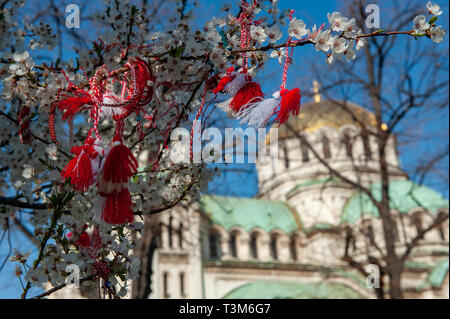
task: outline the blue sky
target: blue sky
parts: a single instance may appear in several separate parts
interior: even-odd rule
[[[239,173],[231,170],[213,182],[210,188],[211,192],[218,194],[237,196],[254,196],[257,192],[257,178],[254,164],[242,164],[234,167],[240,169]],[[344,1],[325,0],[319,1],[309,1],[279,0],[279,8],[285,8],[294,9],[296,17],[304,20],[308,26],[315,24],[319,25],[327,22],[327,13],[336,11]],[[419,158],[419,154],[428,154],[440,147],[446,147],[443,142],[441,144],[431,143],[427,138],[422,143],[418,143],[415,147],[415,153],[407,149],[400,150],[400,159],[405,169],[408,173]],[[9,263],[0,273],[0,298],[15,298],[20,296],[21,290],[19,282],[13,275],[14,267],[13,263]],[[314,56],[324,60],[324,55],[318,55],[312,47],[295,50],[294,59],[299,66],[290,69],[288,81],[297,82],[301,78],[313,80],[308,73],[307,67],[302,68],[302,62]],[[448,107],[438,114],[434,114],[434,120],[423,127],[424,136],[433,136],[437,132],[448,132]],[[29,241],[18,232],[14,232],[10,239],[13,246],[23,251],[34,248]],[[202,13],[199,19],[199,26],[209,17],[207,13],[213,13],[219,5],[214,1],[201,1],[202,9],[197,11]],[[448,189],[435,179],[425,179],[425,184],[436,189],[448,198]],[[281,68],[276,61],[272,61],[263,72],[263,75],[277,74],[276,80]],[[272,92],[274,85],[280,85],[275,81],[262,82],[264,92]],[[443,7],[447,21],[445,24],[448,30],[448,1],[435,1]],[[68,43],[63,52],[65,58],[74,56],[71,50],[72,43]],[[0,253],[0,263],[8,252],[7,245],[3,244]],[[354,102],[362,104],[363,98],[356,96]],[[323,62],[324,73],[330,67]],[[444,44],[440,44],[448,47],[448,35]],[[31,290],[29,296],[35,295],[37,291]],[[77,3],[77,0],[71,0],[64,3]],[[425,8],[427,0],[420,1]],[[84,33],[83,28],[75,32]],[[310,90],[307,86],[301,90]],[[383,6],[381,6],[381,14],[383,14]],[[229,1],[235,4],[239,1]],[[82,11],[82,17],[87,13]],[[302,102],[308,102],[307,97]],[[420,114],[414,114],[411,116],[420,116]],[[428,44],[427,39],[422,40]]]
[[[410,113],[403,124],[398,128],[401,133],[399,137],[400,142],[404,141],[403,131],[410,130],[409,124],[422,116],[429,118],[427,122],[421,125],[419,135],[421,142],[399,147],[399,158],[402,166],[406,172],[412,175],[415,166],[423,154],[431,154],[448,145],[448,128],[449,114],[448,107],[429,114],[420,109]],[[257,192],[257,176],[253,165],[248,164],[231,165],[232,170],[228,173],[224,173],[222,177],[217,179],[217,182],[211,185],[211,192],[223,195],[246,196],[254,196]],[[319,26],[323,23],[327,23],[327,13],[342,11],[342,5],[350,1],[308,1],[280,0],[278,8],[295,10],[294,16],[305,21],[308,27],[315,24]],[[288,73],[288,84],[303,85],[298,87],[303,91],[311,91],[313,78],[308,71],[308,62],[314,59],[325,74],[331,69],[326,63],[324,55],[316,52],[313,47],[303,47],[295,50],[294,55],[294,62]],[[261,73],[260,80],[264,92],[273,92],[278,86],[283,66],[272,60]],[[432,174],[424,180],[424,184],[435,189],[449,199],[448,181],[444,183],[442,178]],[[439,24],[443,25],[448,31],[448,1],[436,1],[444,11],[444,15],[439,20]],[[364,107],[368,98],[355,91],[350,100]],[[391,5],[392,1],[379,1],[381,16],[381,28],[383,28],[383,21],[389,17],[383,17],[383,7]],[[427,39],[421,39],[421,42],[432,50],[436,45]],[[402,55],[402,42],[394,49],[400,60]],[[448,156],[438,164],[448,171]],[[415,0],[425,8],[427,1],[421,0]],[[448,47],[448,35],[444,42],[438,45]],[[302,103],[309,102],[308,97],[303,97]],[[245,171],[234,172],[235,168],[245,169]],[[410,38],[405,38],[401,41],[414,41]],[[337,93],[336,99],[344,98]],[[242,189],[241,184],[245,183],[246,187]],[[441,135],[440,139],[433,138]],[[448,73],[443,76],[448,78]]]

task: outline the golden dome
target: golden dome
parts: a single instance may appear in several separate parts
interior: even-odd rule
[[[346,102],[325,100],[318,103],[312,102],[307,103],[301,106],[300,112],[298,116],[291,116],[287,122],[292,129],[297,132],[313,132],[322,127],[325,126],[331,127],[337,129],[346,124],[352,124],[358,127],[361,127],[360,122],[367,126],[376,127],[377,122],[374,114],[363,108],[351,102]],[[294,137],[295,135],[287,125],[281,125],[278,132],[278,137],[283,138]],[[353,118],[355,117],[359,120],[357,121]],[[351,111],[346,111],[346,108]]]

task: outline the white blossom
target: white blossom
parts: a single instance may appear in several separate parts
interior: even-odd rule
[[[345,51],[344,52],[345,57],[347,60],[349,62],[355,59],[356,58],[356,54],[354,48],[354,44],[352,40],[348,45]]]
[[[50,160],[52,160],[56,161],[58,159],[57,154],[58,156],[58,150],[56,145],[52,143],[47,146],[45,150],[46,150],[47,153]]]
[[[261,26],[251,26],[250,32],[251,34],[252,39],[256,40],[257,42],[262,43],[266,41],[267,39],[267,35],[265,32],[264,28]]]
[[[26,253],[23,253],[19,251],[16,249],[14,249],[14,255],[9,258],[11,260],[9,261],[16,262],[25,263],[29,257],[31,253],[31,251],[27,251]]]
[[[345,17],[342,17],[341,13],[339,12],[333,12],[332,14],[328,13],[328,19],[332,30],[337,32],[344,31],[345,24],[346,25],[349,21],[349,19]]]
[[[30,179],[32,178],[34,174],[34,170],[33,166],[29,165],[30,164],[26,164],[25,163],[23,172],[22,174],[25,179]]]
[[[426,21],[426,17],[423,15],[418,15],[420,16],[416,16],[413,21],[413,28],[414,32],[419,33],[423,33],[427,31],[430,27],[429,23]]]
[[[278,61],[281,65],[283,62],[283,61],[287,55],[287,51],[286,48],[280,48],[279,50],[275,50],[271,51],[270,56],[272,58],[278,58]]]
[[[218,68],[222,70],[225,69],[226,65],[226,59],[224,55],[224,50],[220,48],[216,47],[217,48],[214,48],[210,55],[210,58],[213,64]]]
[[[357,19],[353,18],[348,21],[348,22],[344,24],[343,29],[345,38],[346,37],[351,38],[355,38],[357,35],[359,30],[358,29],[356,25],[356,20]]]
[[[301,20],[299,20],[295,18],[293,18],[290,23],[289,25],[288,34],[292,37],[299,39],[300,39],[307,34],[308,34],[308,30],[306,28],[306,24]]]
[[[443,12],[438,4],[433,4],[430,0],[427,4],[427,8],[429,13],[435,16],[438,16],[442,14]]]
[[[188,41],[185,47],[185,53],[186,53],[191,56],[199,56],[205,53],[200,43],[198,43],[194,41]]]
[[[336,35],[330,38],[331,48],[331,49],[333,52],[334,53],[340,54],[344,52],[346,50],[347,46],[347,41],[345,38],[341,38]]]
[[[275,42],[279,40],[282,36],[282,34],[278,25],[274,25],[266,30],[267,35],[269,40],[269,42]]]
[[[442,42],[446,33],[446,31],[440,26],[436,27],[434,27],[430,29],[430,32],[431,38],[434,42],[439,44],[440,43]]]
[[[48,281],[48,277],[47,276],[42,268],[38,268],[36,269],[30,269],[25,276],[25,280],[28,282],[29,282],[38,287],[42,287],[44,283]]]
[[[315,46],[317,51],[322,51],[326,52],[330,50],[331,45],[330,36],[331,30],[326,30],[324,31],[319,31],[317,35],[314,40],[316,45]]]
[[[16,63],[12,63],[9,67],[10,72],[13,74],[20,75],[18,76],[23,75],[27,73],[31,70],[34,65],[34,63],[32,59],[29,55],[29,51],[26,51],[22,53],[17,53],[13,55],[13,59]]]
[[[362,38],[358,38],[354,41],[356,41],[356,51],[359,51],[364,48],[367,43],[366,39]],[[361,33],[362,32],[358,33],[361,34]]]

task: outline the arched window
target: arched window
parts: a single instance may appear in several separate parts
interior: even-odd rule
[[[302,138],[300,142],[301,151],[302,155],[302,162],[304,163],[309,161],[309,156],[308,147],[306,143]]]
[[[367,229],[366,234],[369,240],[370,245],[373,247],[377,247],[376,239],[375,237],[375,233],[372,225],[369,224],[367,227]],[[353,244],[353,250],[356,250],[355,241]]]
[[[417,234],[421,232],[422,232],[423,229],[421,212],[419,211],[416,212],[412,214],[410,219],[411,225],[413,225],[416,229]]]
[[[344,256],[348,256],[350,254],[351,250],[354,251],[355,251],[356,247],[356,243],[355,245],[356,240],[351,227],[350,226],[346,226],[345,229],[345,249]]]
[[[446,223],[441,223],[439,227],[438,228],[439,233],[442,240],[446,240],[445,232],[444,230],[445,226],[443,225]],[[441,211],[437,216],[436,219],[439,220],[444,220],[447,214],[446,213]]]
[[[185,274],[184,272],[180,272],[179,276],[180,290],[180,295],[182,298],[186,297],[185,284]]]
[[[169,283],[169,274],[166,272],[164,272],[163,275],[163,295],[165,299],[170,298],[169,289],[168,291]]]
[[[178,235],[179,247],[180,249],[183,248],[183,239],[184,241],[183,234],[183,225],[181,222],[179,225],[178,231]]]
[[[278,260],[278,250],[277,248],[278,236],[274,234],[274,235],[271,236],[270,241],[270,248],[271,256],[273,260]]]
[[[238,253],[237,242],[238,235],[237,232],[232,232],[230,235],[229,245],[229,249],[231,257],[236,258],[238,257]]]
[[[348,131],[345,131],[342,140],[342,142],[344,145],[346,153],[346,156],[352,158],[353,156],[353,147],[351,139],[351,137]]]
[[[163,229],[164,227],[162,222],[159,222],[158,226],[157,239],[157,247],[160,248],[164,248],[163,245],[163,239],[162,241],[163,233]]]
[[[362,139],[363,143],[365,159],[369,161],[372,157],[372,152],[370,147],[369,136],[368,132],[365,130],[363,130],[361,134]]]
[[[169,248],[172,248],[173,246],[173,218],[171,215],[169,219],[168,230],[168,242]]]
[[[287,143],[285,142],[282,144],[283,152],[285,167],[288,168],[289,168],[290,164],[289,159],[289,155],[287,145]]]
[[[211,231],[209,235],[209,246],[210,258],[213,259],[219,259],[221,254],[220,249],[220,241],[221,239],[219,233],[216,232],[218,231]]]
[[[256,233],[252,233],[250,237],[250,252],[251,256],[253,259],[257,259],[258,257],[258,244],[257,246],[258,238],[258,234]]]
[[[324,158],[328,159],[331,158],[330,142],[328,138],[324,133],[322,136],[322,142],[323,154]]]
[[[294,261],[298,261],[297,245],[297,241],[298,237],[296,235],[292,235],[290,241],[290,252],[291,260]]]

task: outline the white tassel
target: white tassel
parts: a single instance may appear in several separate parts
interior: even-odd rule
[[[239,90],[243,87],[244,87],[247,82],[247,78],[246,80],[247,75],[244,73],[239,73],[230,83],[229,82],[225,88],[225,92],[226,92],[231,96],[235,96]]]
[[[216,104],[216,107],[227,113],[227,116],[230,118],[234,118],[234,111],[229,108],[229,106],[233,98],[230,98],[220,103]]]
[[[256,101],[249,103],[248,106],[242,108],[241,111],[237,114],[237,118],[242,120],[240,123],[247,123],[249,126],[257,128],[265,127],[279,105],[280,101],[279,99],[280,95],[279,92],[273,93],[273,98],[265,99],[260,98]]]
[[[100,224],[104,223],[101,218],[102,210],[103,212],[103,208],[105,205],[106,199],[107,198],[100,195],[99,195],[94,199],[94,203],[92,208],[93,212],[94,220],[95,221]]]
[[[108,92],[103,94],[101,103],[100,105],[101,109],[100,116],[103,118],[107,118],[115,116],[119,116],[123,111],[122,107],[117,107],[117,105],[121,100],[119,96],[112,92]]]

